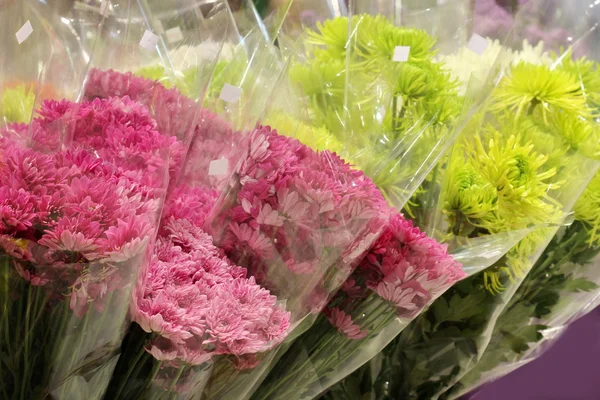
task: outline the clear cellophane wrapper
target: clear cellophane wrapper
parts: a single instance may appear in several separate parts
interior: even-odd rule
[[[499,68],[494,62],[483,66],[459,83],[446,78],[442,52],[459,50],[469,39],[461,28],[454,32],[457,41],[451,50],[447,40],[433,49],[436,38],[424,31],[412,28],[410,10],[403,10],[397,2],[359,3],[336,19],[335,6],[329,5],[330,14],[322,15],[323,7],[309,5],[300,14],[309,19],[290,18],[284,22],[284,33],[279,36],[279,46],[290,55],[290,61],[279,91],[273,94],[276,100],[263,116],[263,124],[277,128],[286,127],[289,134],[317,149],[335,151],[371,178],[393,208],[382,235],[365,254],[355,271],[349,276],[310,329],[296,340],[279,359],[251,398],[260,399],[293,398],[314,398],[369,360],[403,330],[414,317],[465,273],[446,252],[445,247],[423,236],[395,210],[406,210],[405,217],[433,213],[431,209],[439,189],[432,187],[439,179],[432,170],[484,99],[490,78]],[[446,83],[408,87],[403,80],[428,75],[428,81],[439,79]],[[397,46],[411,47],[407,61],[393,60]],[[411,245],[418,235],[431,248],[424,252]],[[487,243],[488,248],[495,245],[495,252],[484,260],[488,265],[498,259],[499,243]],[[427,204],[416,204],[410,199],[417,194],[429,193]],[[390,270],[401,270],[410,264],[413,268],[395,281]],[[403,253],[400,257],[379,257],[388,246],[390,252],[399,251]],[[383,262],[390,263],[382,276],[373,271]],[[414,297],[409,286],[416,284],[423,296]],[[433,26],[432,31],[441,32],[449,28],[441,24]],[[422,28],[424,8],[415,24]],[[306,26],[303,35],[299,27],[303,22]],[[415,227],[425,222],[415,218]],[[451,10],[456,13],[460,9],[454,4]],[[325,25],[311,26],[316,20]],[[393,280],[397,287],[388,284],[387,280]],[[299,102],[307,107],[295,106]]]
[[[537,42],[523,42],[527,37],[517,28],[504,47],[489,37],[487,51],[500,55],[506,66],[505,77],[499,80],[484,111],[473,118],[446,163],[438,210],[430,220],[428,231],[449,244],[450,250],[473,276],[454,286],[420,316],[366,367],[327,395],[333,398],[342,398],[347,391],[358,386],[375,398],[454,398],[473,387],[482,374],[497,367],[502,370],[505,361],[518,359],[536,346],[530,345],[555,331],[544,329],[544,316],[552,318],[551,308],[559,301],[561,287],[565,301],[572,296],[594,299],[594,279],[583,279],[586,273],[567,262],[565,269],[553,270],[554,266],[570,256],[585,265],[594,259],[593,246],[584,244],[591,225],[577,220],[582,208],[578,199],[596,172],[595,110],[594,89],[595,81],[587,79],[595,70],[594,62],[577,60],[593,31],[583,28],[581,32],[568,37],[564,48],[552,56]],[[544,179],[544,173],[552,171],[541,186],[538,220],[529,204],[514,204],[510,217],[490,224],[481,219],[500,214],[480,206],[499,203],[489,201],[495,194],[474,188],[492,176],[486,172],[486,158],[495,160],[497,171],[502,171],[500,161],[510,159],[510,151],[526,144],[544,162],[536,168],[537,179]],[[561,104],[538,93],[545,107],[537,109],[525,100],[518,103],[520,96],[508,97],[525,86],[523,79],[528,69],[534,73],[547,73],[535,85],[564,76],[558,86],[578,88],[576,100]],[[581,243],[568,254],[562,254],[556,244],[566,237]],[[465,56],[463,67],[452,58],[447,61],[457,75],[472,68],[470,58]],[[561,122],[574,116],[583,124],[573,129]],[[501,110],[501,103],[514,115],[507,118]],[[519,220],[518,213],[527,210],[527,218]],[[531,134],[529,122],[533,122],[537,133]],[[514,26],[522,26],[518,14]],[[523,15],[531,15],[531,10],[522,9]],[[586,254],[587,262],[575,255]],[[528,201],[534,199],[530,190]],[[569,291],[588,293],[569,294]],[[533,1],[528,7],[537,7]],[[573,135],[582,135],[573,141]]]
[[[0,112],[2,119],[0,154],[3,221],[0,235],[2,333],[2,396],[7,399],[76,398],[99,399],[103,397],[118,359],[128,320],[128,312],[134,288],[148,263],[172,167],[170,159],[178,139],[168,131],[160,129],[149,106],[125,97],[92,98],[85,95],[85,83],[91,78],[98,44],[103,31],[106,8],[87,4],[68,2],[9,1],[0,3],[4,55],[0,69]]]
[[[463,376],[449,391],[449,398],[455,398],[486,382],[503,376],[538,357],[559,338],[571,322],[593,310],[598,304],[598,283],[597,258],[598,250],[596,217],[598,188],[598,175],[593,176],[581,196],[572,195],[576,202],[568,225],[552,231],[553,237],[500,314],[492,330],[490,340],[478,363]],[[578,2],[554,1],[549,4],[533,1],[522,4],[514,13],[515,28],[508,41],[517,51],[528,46],[536,46],[554,54],[552,67],[570,69],[579,77],[577,85],[582,87],[586,95],[586,104],[592,115],[597,115],[598,109],[594,86],[595,81],[588,78],[598,74],[596,62],[598,55],[595,44],[598,13],[594,2]],[[581,146],[587,157],[597,159],[598,134],[591,134],[588,141]],[[573,22],[581,20],[585,21],[579,25]],[[581,127],[574,127],[574,134]]]

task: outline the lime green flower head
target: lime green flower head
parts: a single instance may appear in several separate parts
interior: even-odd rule
[[[575,205],[574,210],[576,219],[585,223],[588,228],[589,243],[598,245],[600,242],[600,173],[597,173]]]
[[[29,123],[33,111],[35,100],[35,92],[32,85],[20,84],[13,88],[7,88],[3,89],[0,101],[0,118],[6,122],[11,123]]]
[[[498,195],[498,211],[486,217],[479,222],[491,231],[513,229],[531,223],[545,222],[555,209],[547,195],[548,190],[558,188],[561,183],[549,181],[557,172],[555,168],[546,166],[547,157],[535,151],[533,144],[518,134],[503,134],[489,126],[484,134],[477,134],[472,141],[465,142],[465,148],[470,163],[482,176],[496,188]]]
[[[498,111],[508,109],[515,112],[515,120],[525,113],[530,114],[538,107],[541,111],[542,117],[546,122],[548,112],[554,107],[562,109],[563,111],[585,116],[589,115],[584,96],[580,84],[571,73],[558,68],[553,69],[544,65],[535,65],[522,62],[511,68],[507,77],[502,80],[493,95],[495,103],[492,109]]]
[[[176,88],[184,95],[188,97],[192,97],[193,93],[198,90],[198,71],[194,68],[189,68],[174,78],[169,77],[164,67],[159,65],[152,65],[141,68],[135,72],[135,75],[161,83],[165,88]]]
[[[572,75],[575,81],[577,81],[590,108],[595,110],[595,113],[598,113],[600,106],[600,73],[595,62],[587,59],[584,57],[574,60],[571,47],[561,55],[553,54],[556,61],[564,71]]]

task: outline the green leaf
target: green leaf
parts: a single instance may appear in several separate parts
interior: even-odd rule
[[[448,311],[443,319],[446,321],[451,321],[456,322],[463,321],[480,313],[482,309],[480,304],[486,299],[486,293],[482,291],[461,298],[459,295],[454,295],[450,300],[448,304]]]
[[[589,292],[596,289],[600,287],[595,283],[584,278],[576,278],[568,281],[563,289],[569,292]]]

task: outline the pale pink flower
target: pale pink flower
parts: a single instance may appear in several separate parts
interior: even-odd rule
[[[333,308],[326,311],[327,316],[331,324],[341,333],[347,336],[349,339],[354,340],[362,339],[366,337],[368,333],[365,329],[365,331],[361,330],[360,326],[356,325],[353,321],[350,315],[347,315],[342,311],[337,308]]]
[[[283,219],[278,212],[278,211],[273,209],[270,204],[266,203],[260,210],[256,219],[259,224],[271,225],[276,226],[283,226]]]
[[[397,284],[401,281],[396,282],[380,282],[375,289],[376,293],[385,300],[389,301],[395,305],[398,309],[412,312],[418,308],[415,298],[419,294],[412,288],[405,288]]]
[[[236,241],[224,246],[226,248],[230,248],[234,246],[238,246],[243,243],[246,243],[249,248],[256,253],[259,257],[267,259],[271,257],[272,251],[272,246],[269,239],[260,231],[252,228],[247,224],[241,224],[231,223],[229,226],[230,231],[234,237]]]

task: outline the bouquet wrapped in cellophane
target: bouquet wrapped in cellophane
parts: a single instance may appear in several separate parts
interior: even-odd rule
[[[78,398],[102,399],[118,358],[133,291],[140,272],[147,266],[170,174],[174,172],[170,162],[179,156],[181,147],[176,137],[160,129],[149,108],[126,97],[82,100],[83,84],[87,78],[93,44],[88,38],[101,32],[102,20],[94,9],[83,10],[76,15],[67,10],[34,1],[1,3],[3,57],[0,72],[0,112],[2,119],[0,130],[0,306],[2,310],[0,374],[2,397],[7,399]],[[82,16],[89,22],[85,30],[74,30]]]
[[[436,196],[427,176],[485,96],[486,82],[495,65],[484,65],[462,86],[452,77],[444,62],[437,58],[436,38],[424,30],[394,25],[395,14],[388,12],[388,5],[401,9],[399,2],[358,2],[356,11],[373,13],[354,13],[352,6],[344,17],[326,17],[314,27],[309,27],[295,40],[284,32],[279,38],[280,47],[292,55],[280,92],[274,93],[275,105],[267,110],[261,122],[276,128],[285,127],[289,134],[317,149],[335,151],[371,178],[390,204],[390,214],[381,236],[368,248],[358,266],[343,282],[311,327],[286,350],[252,397],[257,399],[296,398],[315,397],[365,363],[384,347],[432,301],[465,275],[460,265],[447,251],[446,247],[427,237],[416,224],[404,218],[425,210],[426,206],[410,199],[418,193],[425,203]],[[469,39],[459,30],[456,34],[464,45]],[[299,101],[308,106],[306,110],[293,106]],[[405,9],[404,24],[411,24]],[[472,86],[481,90],[475,94],[471,93]],[[297,33],[297,26],[293,23],[291,33]]]
[[[365,368],[329,393],[329,398],[344,398],[353,387],[378,398],[454,398],[473,386],[484,373],[528,353],[530,345],[553,333],[545,328],[543,317],[550,315],[562,295],[567,301],[569,291],[580,292],[593,291],[596,283],[585,279],[585,274],[566,261],[570,256],[575,264],[589,262],[595,255],[586,233],[594,224],[589,188],[576,204],[578,199],[597,169],[598,128],[595,119],[596,65],[591,61],[573,57],[579,45],[586,42],[588,31],[567,39],[574,45],[556,53],[545,52],[543,43],[522,42],[522,47],[513,51],[490,39],[483,57],[500,55],[508,61],[506,75],[499,81],[484,112],[476,115],[464,131],[464,139],[458,142],[445,167],[444,179],[432,232],[436,235],[446,235],[451,244],[463,249],[458,256],[459,261],[492,250],[500,256],[491,266],[453,287],[420,316]],[[466,51],[457,58],[446,59],[456,77],[470,70],[475,59]],[[595,299],[594,292],[573,294],[576,299]],[[560,227],[572,223],[569,214],[573,209],[578,220],[571,227]],[[571,238],[564,251],[556,242]],[[501,247],[491,246],[495,237],[502,240]],[[507,43],[520,43],[512,36]]]
[[[574,205],[572,224],[560,228],[500,315],[492,333],[492,338],[480,360],[451,390],[452,396],[458,396],[488,381],[502,376],[536,358],[563,333],[569,323],[591,311],[599,304],[598,243],[597,238],[599,181],[597,173]],[[584,89],[587,106],[594,118],[598,113],[598,100],[597,93],[600,82],[600,71],[597,64],[597,48],[594,44],[595,26],[598,20],[597,10],[590,9],[591,2],[584,2],[577,5],[564,1],[557,1],[547,8],[536,2],[528,2],[521,5],[515,20],[533,24],[537,29],[527,29],[530,41],[540,40],[536,45],[541,51],[540,63],[564,68],[577,76]],[[568,128],[570,145],[579,149],[588,157],[598,160],[600,139],[597,126],[587,127],[572,123]],[[585,15],[585,23],[574,27],[571,23],[579,15]],[[559,58],[551,52],[561,48],[569,50]],[[543,40],[548,37],[548,45]]]
[[[207,9],[187,8],[169,9],[157,3],[110,2],[99,17],[103,23],[82,94],[83,99],[97,101],[126,98],[149,109],[159,129],[174,135],[170,182],[156,242],[149,265],[139,278],[131,308],[132,321],[121,347],[121,354],[104,398],[231,398],[247,394],[275,352],[270,352],[302,323],[310,325],[310,313],[321,308],[328,295],[338,287],[381,231],[389,212],[382,195],[362,172],[354,170],[332,152],[317,152],[269,128],[255,127],[285,61],[271,42],[269,31],[278,24],[276,13],[267,28],[241,35],[235,34],[236,23],[224,2]],[[187,27],[176,26],[189,12],[201,12],[204,24],[217,27],[206,32]],[[78,14],[80,27],[89,24],[87,17]],[[220,39],[216,56],[209,56]],[[206,62],[216,63],[214,73]],[[161,26],[165,34],[156,35]]]
[[[325,377],[330,385],[370,358],[378,350],[369,350],[365,344],[371,341],[381,348],[429,302],[463,275],[459,265],[449,257],[444,247],[427,238],[387,204],[368,178],[400,210],[456,135],[469,107],[477,102],[465,96],[434,59],[433,38],[423,31],[396,29],[385,17],[374,18],[367,15],[346,21],[345,31],[362,22],[378,25],[396,40],[380,49],[373,43],[372,66],[360,55],[347,66],[341,55],[332,53],[333,69],[313,81],[304,74],[319,71],[314,54],[301,52],[287,35],[279,35],[279,51],[266,44],[248,56],[247,46],[237,46],[227,58],[219,60],[204,105],[177,188],[225,188],[204,225],[229,260],[247,269],[250,275],[279,298],[290,312],[293,329],[283,346],[243,357],[216,357],[203,395],[218,398],[244,398],[250,396],[280,356],[291,357],[287,347],[300,335],[297,346],[305,346],[318,331],[325,329],[333,349],[351,341],[344,358],[326,368],[334,370],[348,369],[340,375]],[[399,68],[406,61],[392,60],[396,46],[413,45],[415,59],[405,65],[421,80],[418,88],[401,88],[408,93],[393,92],[399,72],[382,74],[390,65]],[[316,316],[360,263],[362,271],[354,300]],[[371,331],[368,338],[352,320],[351,309],[374,308]],[[283,73],[272,95],[269,86],[279,76],[277,65],[257,75],[258,60],[273,57]],[[277,14],[260,27],[261,36],[271,40],[280,20]],[[314,368],[308,359],[301,372],[312,378],[305,383],[314,386]],[[264,105],[263,98],[271,101],[259,121],[263,128],[253,129],[257,113]],[[387,269],[376,268],[382,261],[365,261],[388,252]],[[335,75],[345,75],[344,70],[358,78],[351,86]],[[162,70],[153,68],[159,82],[171,83]],[[381,73],[371,89],[368,85],[368,73]],[[358,359],[347,359],[362,346],[365,350]],[[242,42],[256,44],[257,36],[251,34]],[[348,106],[358,101],[363,109],[355,110]],[[304,92],[304,86],[313,84],[313,92]],[[228,101],[230,93],[237,93],[236,101]],[[348,166],[340,157],[351,160],[355,166]],[[316,319],[317,325],[301,336]],[[330,91],[327,79],[336,80]],[[318,352],[313,359],[330,356]],[[402,302],[405,295],[406,307],[393,305]],[[279,134],[298,138],[302,144]],[[335,325],[345,325],[340,333]],[[273,382],[269,376],[263,387]],[[234,91],[222,93],[225,86]],[[436,80],[428,87],[428,78]],[[369,119],[363,127],[360,119]],[[345,104],[344,92],[350,97]],[[295,57],[286,65],[289,55]],[[139,73],[148,74],[149,67]],[[343,19],[331,23],[344,23]]]
[[[160,2],[113,2],[104,9],[104,26],[95,51],[97,62],[93,61],[83,92],[84,99],[127,98],[148,108],[156,120],[157,128],[176,137],[170,146],[177,149],[177,156],[170,159],[172,172],[158,233],[148,266],[138,279],[130,309],[132,322],[122,343],[121,354],[104,397],[113,399],[218,397],[215,380],[228,378],[255,366],[257,355],[282,342],[289,332],[290,316],[284,301],[278,300],[279,293],[267,290],[240,262],[215,245],[205,222],[222,189],[229,187],[230,176],[250,145],[248,138],[261,108],[260,101],[269,95],[269,73],[277,73],[273,46],[261,35],[241,36],[227,3],[222,1],[201,6],[194,1],[171,4]],[[79,25],[90,23],[83,17]]]

